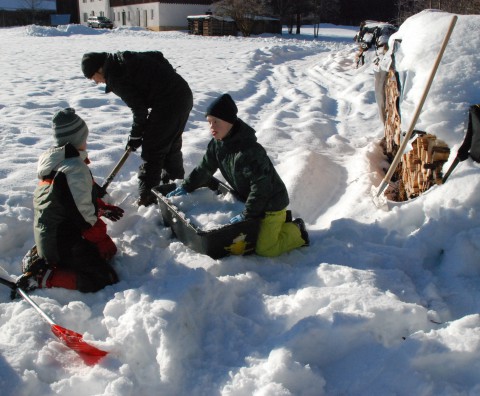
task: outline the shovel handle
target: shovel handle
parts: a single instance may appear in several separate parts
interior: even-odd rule
[[[23,289],[17,287],[16,289],[17,293],[19,293],[25,301],[27,301],[44,319],[47,322],[51,325],[56,325],[56,324],[53,319],[44,312],[28,295]]]
[[[0,277],[0,283],[9,287],[14,291],[21,295],[21,297],[31,305],[50,325],[55,325],[55,323],[52,318],[51,318],[33,301],[23,289],[18,287],[15,283],[6,279]]]
[[[457,156],[451,165],[447,172],[444,176],[442,180],[442,184],[445,183],[448,178],[452,172],[458,164],[460,161],[461,160]]]
[[[105,180],[105,181],[101,188],[100,197],[101,199],[106,193],[106,191],[108,187],[113,180],[116,175],[124,164],[132,151],[132,147],[128,147],[114,168]]]
[[[0,277],[0,283],[6,286],[7,286],[13,290],[15,290],[17,288],[15,283],[6,279]]]

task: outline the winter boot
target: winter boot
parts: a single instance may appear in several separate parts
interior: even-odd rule
[[[158,204],[158,202],[157,198],[154,193],[150,192],[140,193],[140,198],[138,199],[137,204],[139,206],[149,206],[152,204]]]
[[[22,271],[23,275],[18,278],[16,284],[19,287],[26,291],[31,291],[45,286],[48,278],[51,272],[47,263],[43,258],[39,257],[36,246],[33,246],[24,257],[22,261]]]
[[[302,238],[305,242],[303,246],[309,246],[309,236],[303,219],[299,218],[296,219],[292,222],[298,226],[301,233],[301,236]]]
[[[163,168],[161,175],[161,184],[165,185],[168,184],[172,183],[173,181],[169,173],[164,169]]]

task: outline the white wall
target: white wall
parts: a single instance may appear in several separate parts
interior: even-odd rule
[[[110,12],[109,1],[107,0],[78,0],[79,4],[79,9],[80,23],[86,26],[86,18],[91,15],[100,16],[102,15],[111,18]]]
[[[112,7],[111,12],[111,17],[115,27],[124,26],[139,26],[147,28],[158,23],[158,18],[154,17],[158,15],[158,3],[147,3],[143,4],[117,7]]]
[[[103,9],[105,16],[109,17],[113,22],[115,27],[124,26],[139,26],[155,30],[187,29],[188,25],[187,16],[192,15],[203,14],[210,9],[208,5],[146,3],[141,4],[113,7],[108,12]],[[108,0],[95,0],[91,2],[87,0],[86,7],[90,11],[96,6],[109,3]],[[83,0],[79,0],[81,17],[82,24],[83,23],[82,10]],[[100,15],[98,6],[95,10],[95,15]]]
[[[115,27],[124,26],[138,26],[147,28],[153,30],[163,30],[182,29],[186,30],[188,26],[187,17],[191,15],[205,14],[211,7],[207,5],[184,4],[143,3],[134,5],[129,5],[117,7],[110,7],[110,2],[107,0],[79,0],[80,23],[86,25],[86,17],[93,15],[103,15],[110,18],[113,22]]]
[[[191,15],[198,15],[205,14],[211,7],[207,5],[198,5],[176,4],[160,4],[159,20],[159,24],[160,28],[165,27],[171,27],[183,29],[187,29],[188,25],[187,17]]]

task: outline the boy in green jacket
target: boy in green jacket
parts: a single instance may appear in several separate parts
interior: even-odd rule
[[[229,94],[224,94],[211,103],[207,109],[206,116],[213,138],[209,143],[205,154],[201,162],[183,182],[181,186],[167,195],[167,197],[184,195],[208,184],[214,173],[219,169],[227,182],[235,190],[245,203],[245,208],[242,212],[231,219],[230,224],[252,218],[261,218],[259,233],[256,245],[256,254],[263,256],[274,257],[299,247],[309,245],[309,240],[304,221],[296,218],[293,222],[286,222],[286,209],[289,203],[288,192],[282,180],[276,171],[265,150],[257,141],[254,129],[237,117],[238,108]]]

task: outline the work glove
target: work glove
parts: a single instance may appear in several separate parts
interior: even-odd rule
[[[184,186],[179,186],[181,187],[178,187],[174,190],[167,194],[166,197],[169,198],[176,196],[182,196],[187,194],[188,192],[182,187]]]
[[[230,219],[229,223],[232,224],[234,224],[245,220],[245,215],[242,213],[239,214]]]
[[[38,288],[42,288],[42,283],[45,273],[39,273],[35,275],[31,273],[22,274],[16,281],[15,284],[16,288],[19,288],[26,292],[30,292]],[[12,291],[11,296],[12,300],[16,298],[16,291]]]
[[[48,274],[51,267],[47,264],[46,260],[40,257],[37,250],[36,245],[34,245],[27,253],[22,260],[22,276],[18,277],[16,283],[16,287],[28,292],[32,291],[38,288],[42,287],[43,280],[46,274]],[[11,296],[12,300],[16,298],[16,290],[12,290]]]
[[[108,261],[116,254],[117,250],[116,246],[112,240],[106,232],[107,228],[105,223],[99,218],[95,224],[90,228],[82,232],[82,236],[91,243],[95,244],[101,257]]]
[[[98,208],[99,208],[98,212],[98,216],[100,217],[104,217],[112,221],[118,221],[122,216],[123,218],[124,211],[123,209],[117,206],[111,205],[106,203],[102,200],[101,199],[97,199]]]
[[[136,151],[142,144],[143,139],[142,138],[141,136],[137,137],[130,135],[128,138],[128,140],[125,149],[126,150],[131,147],[131,151]]]

